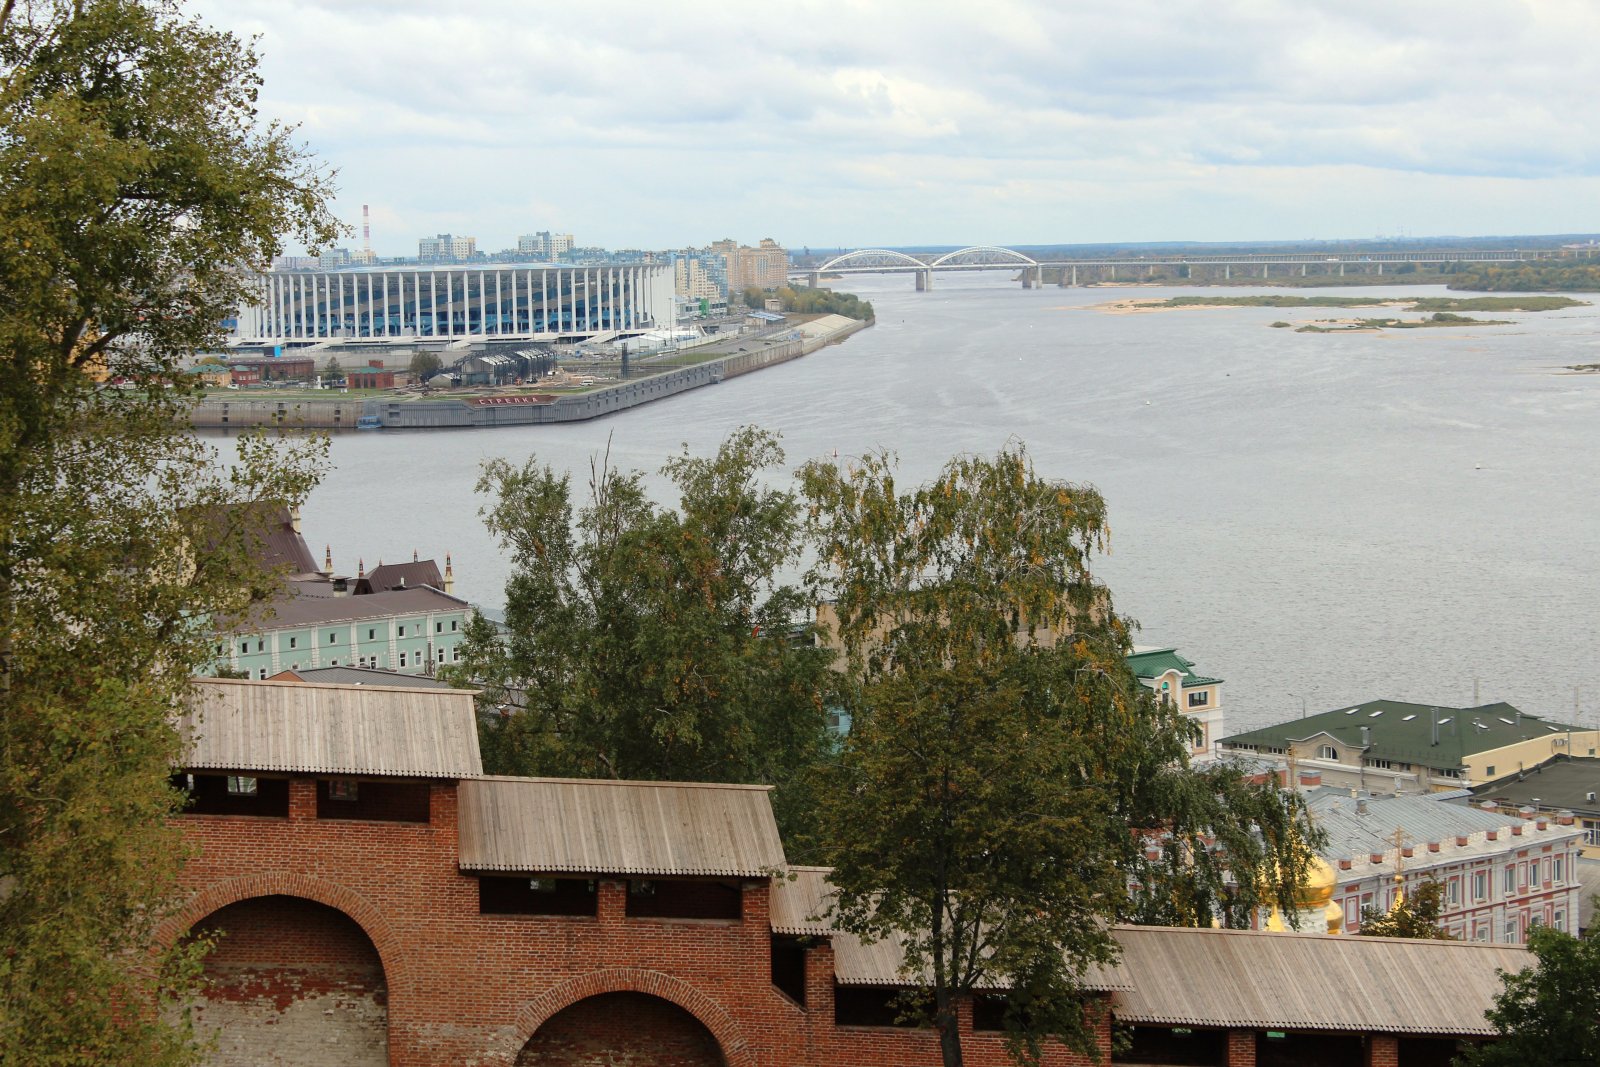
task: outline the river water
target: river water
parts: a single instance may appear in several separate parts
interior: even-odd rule
[[[887,448],[899,453],[904,481],[926,479],[955,451],[992,451],[1013,437],[1027,443],[1042,474],[1093,484],[1108,498],[1113,550],[1097,566],[1121,610],[1142,622],[1141,644],[1178,646],[1205,673],[1221,677],[1229,732],[1361,700],[1380,698],[1452,704],[1506,700],[1528,712],[1600,721],[1600,376],[1560,373],[1563,365],[1600,362],[1600,304],[1565,311],[1505,314],[1515,325],[1340,335],[1297,334],[1268,323],[1341,315],[1337,310],[1207,309],[1116,316],[1090,306],[1125,297],[1160,299],[1186,289],[1020,289],[1006,272],[938,276],[934,292],[914,293],[909,278],[851,278],[849,288],[874,300],[879,325],[804,359],[585,425],[342,435],[333,441],[333,469],[305,507],[305,530],[317,554],[331,541],[337,568],[452,552],[460,595],[499,606],[508,566],[480,521],[473,485],[483,458],[537,456],[583,480],[609,439],[614,464],[653,471],[683,444],[706,454],[732,429],[748,422],[780,431],[791,460]],[[1443,295],[1429,286],[1337,290],[1348,295]]]

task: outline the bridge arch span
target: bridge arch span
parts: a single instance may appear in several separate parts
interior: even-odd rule
[[[955,261],[964,257],[971,258],[979,263],[1001,265],[1038,266],[1037,261],[1017,251],[999,246],[972,246],[944,254],[931,262],[929,267],[938,267],[942,265],[959,265]]]
[[[837,256],[814,269],[818,274],[838,269],[863,269],[867,270],[889,266],[925,268],[930,264],[904,253],[883,249],[864,249],[853,251]]]

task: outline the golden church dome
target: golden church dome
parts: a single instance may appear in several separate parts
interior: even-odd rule
[[[1332,899],[1337,889],[1338,877],[1332,866],[1319,856],[1312,855],[1307,868],[1307,884],[1296,893],[1295,900],[1298,910],[1307,911],[1313,910],[1322,911]]]

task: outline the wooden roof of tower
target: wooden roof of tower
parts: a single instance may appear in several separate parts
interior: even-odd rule
[[[180,715],[180,724],[192,741],[184,768],[248,771],[459,779],[482,774],[472,691],[197,678],[192,699]]]
[[[1503,987],[1497,970],[1517,971],[1534,964],[1534,958],[1521,947],[1466,942],[1230,930],[1122,926],[1114,931],[1124,953],[1119,969],[1130,979],[1130,988],[1116,993],[1112,1008],[1119,1022],[1202,1026],[1471,1036],[1496,1033],[1483,1015]]]
[[[681,875],[761,878],[784,866],[785,859],[770,804],[768,787],[689,783],[483,777],[461,783],[459,794],[460,866],[463,870],[632,875]]]

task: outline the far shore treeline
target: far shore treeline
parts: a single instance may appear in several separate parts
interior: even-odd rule
[[[823,288],[795,288],[784,286],[771,291],[752,286],[743,291],[742,298],[747,307],[758,309],[764,308],[767,299],[778,299],[784,312],[803,314],[837,314],[857,320],[867,320],[875,317],[871,303],[851,294]]]

